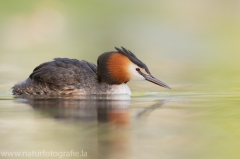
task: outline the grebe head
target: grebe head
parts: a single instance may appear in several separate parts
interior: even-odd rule
[[[152,76],[147,66],[135,56],[132,52],[128,50],[123,47],[119,48],[115,47],[116,51],[107,52],[102,54],[98,57],[98,63],[97,61],[98,67],[97,69],[99,80],[105,82],[109,84],[119,84],[126,83],[130,80],[146,80],[166,88],[170,88],[168,85],[163,82]]]

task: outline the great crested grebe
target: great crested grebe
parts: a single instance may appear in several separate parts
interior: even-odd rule
[[[171,89],[170,87],[161,81],[152,76],[146,65],[135,56],[132,52],[128,50],[123,47],[119,48],[115,47],[116,51],[105,52],[98,57],[97,66],[93,63],[82,60],[63,58],[55,58],[54,61],[46,62],[42,64],[35,68],[30,76],[24,82],[17,84],[13,87],[13,94],[16,95],[78,95],[85,94],[83,95],[94,94],[131,94],[129,87],[125,84],[130,80],[146,80],[156,84],[163,87]]]

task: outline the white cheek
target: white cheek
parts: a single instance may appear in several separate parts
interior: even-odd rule
[[[138,66],[134,64],[131,64],[129,67],[129,71],[131,76],[131,80],[145,80],[145,78],[136,71],[136,68],[138,68]]]

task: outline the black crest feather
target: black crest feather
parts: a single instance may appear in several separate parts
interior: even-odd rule
[[[145,69],[148,74],[151,74],[147,66],[145,65],[147,64],[145,64],[135,56],[135,54],[123,47],[121,47],[121,49],[117,47],[114,48],[120,53],[126,56],[135,64],[140,67]]]

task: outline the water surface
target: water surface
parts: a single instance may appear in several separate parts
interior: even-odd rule
[[[88,158],[148,158],[234,158],[238,158],[239,154],[237,152],[240,145],[238,141],[239,133],[239,114],[238,98],[233,96],[214,94],[209,95],[205,94],[190,94],[180,95],[155,93],[150,95],[132,96],[131,100],[78,99],[66,98],[29,98],[31,99],[14,98],[10,95],[1,95],[0,106],[0,135],[1,140],[0,147],[1,151],[53,151],[60,152],[71,151],[87,152]]]

